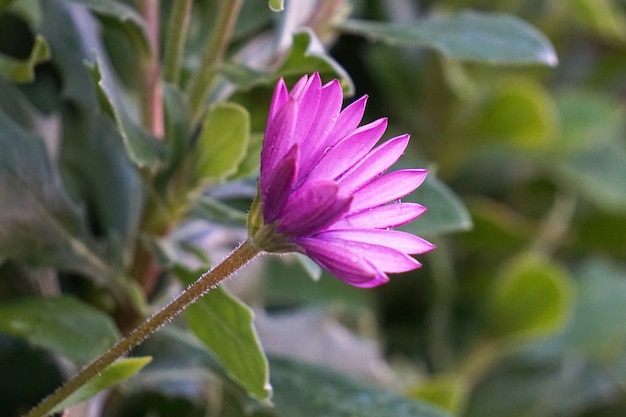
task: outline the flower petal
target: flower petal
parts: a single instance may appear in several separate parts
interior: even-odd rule
[[[408,194],[417,188],[424,180],[427,174],[427,170],[421,169],[412,169],[395,171],[385,175],[365,186],[353,194],[354,199],[348,215],[359,212],[363,210],[381,205],[400,198]]]
[[[290,91],[290,97],[293,98],[297,98],[305,90],[306,86],[309,82],[309,76],[305,74],[296,82]]]
[[[387,119],[382,118],[358,128],[334,147],[330,148],[318,164],[307,177],[307,181],[315,181],[323,179],[334,180],[349,169],[367,154],[381,137],[386,129],[387,125]]]
[[[322,148],[323,150],[336,144],[357,128],[363,117],[368,97],[365,95],[349,105],[341,111],[333,129],[328,136]]]
[[[295,144],[283,159],[279,162],[277,167],[272,171],[271,175],[261,178],[260,188],[261,190],[261,201],[263,212],[263,216],[265,224],[270,224],[277,220],[281,213],[290,195],[297,173],[298,146]]]
[[[309,131],[307,137],[301,144],[300,177],[304,178],[319,161],[324,154],[325,146],[327,138],[333,129],[340,113],[343,99],[343,92],[340,84],[338,80],[334,80],[322,87],[321,94],[320,103],[315,116],[315,122]]]
[[[408,145],[409,135],[404,135],[389,140],[372,150],[368,155],[363,158],[349,171],[340,178],[339,182],[342,194],[346,195],[351,194],[383,173],[398,160]]]
[[[396,227],[411,222],[426,211],[425,207],[416,203],[395,203],[372,208],[346,217],[333,224],[332,229],[353,228],[367,228],[382,229]]]
[[[330,230],[315,235],[315,238],[322,239],[339,239],[376,245],[391,248],[406,254],[419,254],[427,252],[435,248],[434,245],[421,238],[405,232],[392,230],[368,229],[347,229],[345,230]]]
[[[298,105],[299,111],[294,128],[294,137],[296,142],[302,146],[307,138],[312,127],[318,121],[316,117],[321,97],[321,81],[318,72],[310,77],[300,93],[292,94]]]
[[[271,100],[269,112],[268,116],[268,120],[272,120],[276,115],[279,110],[284,106],[288,99],[289,94],[287,89],[283,78],[280,78],[277,83]]]
[[[299,238],[293,242],[304,249],[305,253],[320,265],[339,278],[350,284],[358,287],[367,288],[373,287],[388,282],[389,278],[381,271],[357,253],[350,250],[346,250],[340,243],[323,241],[313,238]]]
[[[357,254],[363,259],[366,260],[380,270],[385,272],[396,273],[409,271],[420,267],[421,265],[418,261],[406,254],[393,248],[376,244],[367,243],[349,240],[334,238],[326,238],[315,236],[315,239],[330,244],[336,244],[340,250]]]
[[[291,98],[287,102],[277,113],[275,118],[268,120],[261,155],[260,177],[262,182],[270,176],[277,165],[279,160],[285,156],[295,143],[294,130],[299,111],[297,102]]]
[[[349,208],[352,197],[342,198],[338,198],[338,188],[337,184],[331,181],[321,181],[319,182],[305,185],[293,193],[289,198],[280,216],[281,218],[280,223],[277,229],[278,233],[286,233],[293,236],[305,236],[322,230],[328,225],[340,218]]]

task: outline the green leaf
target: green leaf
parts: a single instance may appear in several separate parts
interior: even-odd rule
[[[33,265],[44,265],[81,272],[107,286],[105,277],[109,275],[109,269],[98,255],[97,246],[87,229],[82,213],[68,198],[63,188],[57,172],[49,161],[43,142],[40,138],[25,131],[0,110],[0,190],[0,226],[0,253],[5,257],[22,260]]]
[[[277,72],[277,76],[286,78],[293,77],[300,77],[304,74],[308,73],[319,72],[323,79],[329,79],[334,78],[339,79],[346,95],[352,95],[355,89],[352,81],[345,69],[326,52],[320,41],[310,29],[305,29],[302,31],[294,34],[292,46],[284,62]]]
[[[615,98],[603,92],[571,88],[556,95],[555,101],[561,123],[561,132],[558,139],[554,143],[554,152],[571,154],[577,152],[584,152],[587,147],[596,147],[599,143],[618,142],[622,139],[623,131],[622,122],[625,116],[623,107]]]
[[[441,374],[421,382],[418,386],[411,390],[411,397],[425,401],[431,404],[435,404],[441,408],[455,415],[461,415],[467,401],[469,392],[469,385],[467,380],[463,376],[454,374]]]
[[[0,381],[0,402],[3,416],[16,416],[20,415],[58,387],[67,379],[65,364],[57,359],[55,355],[38,347],[29,345],[27,341],[11,336],[0,331],[0,367],[2,374]]]
[[[524,78],[509,78],[498,83],[478,107],[479,114],[473,118],[468,136],[490,144],[505,144],[515,148],[527,150],[542,150],[550,148],[556,137],[558,128],[557,110],[548,92],[539,84]]]
[[[585,149],[578,153],[562,160],[551,160],[549,168],[553,169],[557,175],[567,186],[577,190],[583,196],[598,205],[600,208],[622,214],[626,208],[626,152],[620,142],[613,144],[598,144]]]
[[[203,127],[194,152],[195,158],[195,177],[200,182],[215,180],[223,180],[236,173],[240,163],[244,160],[249,142],[250,119],[247,110],[243,107],[234,103],[220,103],[211,107],[203,123]]]
[[[34,71],[35,66],[50,59],[50,49],[45,39],[41,36],[36,36],[34,45],[29,56],[26,60],[21,60],[10,57],[0,53],[0,76],[18,83],[25,83],[33,81],[35,76]]]
[[[16,84],[0,79],[0,91],[3,91],[0,95],[0,110],[7,116],[25,129],[31,131],[36,127],[36,122],[41,115],[31,102]]]
[[[193,209],[194,214],[196,214],[210,221],[224,225],[230,225],[240,227],[245,227],[247,220],[247,213],[234,207],[228,205],[210,196],[202,195],[195,203]]]
[[[575,273],[578,285],[577,290],[577,301],[570,325],[565,329],[563,337],[567,347],[578,354],[582,351],[592,358],[605,364],[610,363],[624,357],[624,340],[626,340],[626,328],[623,324],[623,319],[626,315],[626,268],[622,265],[607,259],[597,258],[589,258],[583,264]]]
[[[61,157],[64,179],[77,200],[83,201],[92,208],[92,224],[106,236],[108,245],[107,250],[121,271],[125,262],[131,258],[138,233],[143,203],[143,185],[140,174],[128,156],[114,121],[103,113],[81,112],[75,107],[63,106],[63,123]]]
[[[494,14],[471,12],[464,12],[456,15],[425,18],[412,25],[385,23],[370,21],[348,20],[340,24],[340,29],[347,32],[358,34],[393,45],[405,45],[420,46],[434,49],[451,59],[473,61],[491,64],[542,64],[552,66],[557,65],[557,56],[548,39],[536,29],[518,18],[503,14]]]
[[[622,41],[626,40],[626,25],[624,21],[624,14],[619,4],[612,0],[571,0],[566,3],[567,7],[572,14],[572,20],[579,23],[586,28],[595,32],[606,39]]]
[[[0,331],[28,340],[32,344],[54,351],[74,360],[85,363],[93,359],[110,347],[119,339],[119,334],[112,320],[106,315],[100,311],[71,297],[49,298],[51,299],[33,298],[19,299],[2,303],[0,307]]]
[[[14,14],[25,20],[28,24],[32,32],[36,32],[40,25],[43,17],[40,3],[36,0],[20,0],[19,2],[11,0],[0,0],[0,16],[4,7],[10,6],[10,13]]]
[[[138,356],[153,356],[153,361],[138,375],[126,384],[129,390],[146,391],[154,391],[182,397],[195,397],[198,391],[206,392],[215,382],[215,375],[227,378],[223,367],[206,348],[204,344],[187,329],[183,329],[173,323],[161,329],[134,350]]]
[[[98,104],[95,89],[91,87],[92,81],[90,74],[85,66],[85,58],[95,53],[105,56],[105,51],[102,45],[94,40],[99,39],[98,24],[91,14],[85,9],[68,2],[46,1],[39,3],[44,17],[41,27],[41,33],[49,43],[51,49],[54,53],[54,65],[57,70],[62,81],[62,88],[61,95],[63,99],[87,108],[91,111]]]
[[[248,67],[243,64],[229,62],[222,65],[220,69],[225,77],[241,91],[246,91],[258,86],[268,86],[272,90],[278,77],[284,78],[288,84],[292,84],[304,74],[318,72],[323,80],[338,79],[346,95],[353,95],[355,90],[353,82],[343,67],[328,54],[321,42],[311,30],[305,28],[301,31],[294,34],[291,47],[279,69],[272,73]],[[253,105],[259,104],[257,100]]]
[[[168,167],[171,173],[178,165],[185,155],[191,144],[192,136],[189,131],[190,121],[190,113],[188,104],[184,93],[178,86],[168,83],[164,83],[163,90],[165,129],[165,137],[169,146],[168,155]]]
[[[500,256],[504,257],[521,250],[536,236],[538,225],[533,221],[524,217],[519,213],[515,211],[515,208],[497,201],[483,197],[472,197],[464,200],[470,210],[474,226],[471,233],[465,233],[458,236],[459,240],[465,245],[473,250],[488,253],[492,256]]]
[[[139,167],[155,167],[161,160],[164,152],[163,145],[155,138],[141,127],[131,116],[131,112],[126,106],[126,102],[123,97],[112,71],[102,58],[96,56],[96,60],[90,67],[92,77],[97,86],[102,105],[106,112],[112,116],[116,122],[131,160]]]
[[[264,263],[264,267],[262,271],[263,295],[267,305],[278,307],[301,305],[329,305],[334,306],[339,305],[353,307],[360,309],[368,309],[373,308],[373,293],[365,291],[349,285],[323,270],[308,257],[290,254],[279,257],[269,257]]]
[[[253,324],[253,313],[248,307],[232,296],[222,286],[214,288],[205,296],[186,309],[185,316],[190,328],[194,333],[219,360],[225,368],[229,376],[247,390],[250,395],[262,401],[267,400],[273,391],[269,383],[269,372],[267,360],[261,346]],[[179,272],[179,276],[189,283],[192,278],[192,274]]]
[[[275,390],[273,399],[275,406],[272,412],[281,417],[290,417],[294,416],[305,417],[350,417],[354,416],[363,417],[449,417],[450,415],[430,405],[416,400],[412,400],[393,393],[379,390],[360,382],[328,370],[284,359],[271,358],[272,380]]]
[[[132,40],[134,45],[140,48],[133,48],[139,51],[147,57],[150,53],[150,48],[145,26],[144,20],[135,9],[121,2],[112,0],[69,0],[75,3],[84,5],[101,17],[105,24],[114,24],[118,26],[128,34],[128,38]]]
[[[569,316],[573,300],[573,286],[569,277],[565,270],[555,263],[537,255],[529,254],[513,260],[504,270],[489,296],[487,307],[487,312],[492,334],[498,337],[508,339],[532,339],[552,333],[561,328]]]
[[[467,209],[460,199],[442,182],[431,172],[425,182],[414,192],[403,198],[403,201],[419,203],[427,207],[428,211],[414,221],[399,228],[410,233],[422,236],[427,236],[468,230],[472,228],[472,221]]]
[[[242,179],[258,175],[259,171],[262,147],[264,135],[260,133],[252,133],[249,138],[249,144],[244,157],[238,167],[237,173],[231,179]]]
[[[101,107],[116,121],[126,149],[132,161],[140,167],[148,166],[152,167],[159,162],[164,151],[163,144],[140,127],[137,121],[133,119],[136,110],[126,108],[129,102],[124,98],[120,85],[106,59],[107,53],[99,39],[98,24],[88,10],[71,2],[42,2],[43,13],[46,17],[43,22],[42,31],[55,53],[55,64],[59,68],[63,83],[63,97],[84,107],[91,112],[100,100]],[[95,63],[89,64],[89,68],[85,67],[85,61],[95,61]]]
[[[269,6],[272,11],[280,11],[284,10],[284,0],[269,0],[268,2]]]
[[[11,5],[11,3],[15,1],[16,0],[0,0],[0,14],[7,8]]]
[[[120,359],[113,363],[59,404],[52,410],[53,413],[62,411],[63,409],[90,399],[103,390],[113,386],[133,376],[151,361],[152,357],[139,357],[137,358],[126,358]]]

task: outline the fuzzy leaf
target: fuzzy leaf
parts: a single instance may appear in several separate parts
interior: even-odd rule
[[[119,334],[112,320],[106,315],[98,310],[71,297],[60,297],[48,299],[34,298],[19,299],[1,304],[0,309],[0,331],[28,340],[30,343],[61,354],[71,359],[85,363],[93,359],[111,346],[119,339]]]
[[[518,18],[503,14],[493,14],[470,12],[464,12],[456,15],[432,17],[421,20],[412,25],[383,23],[370,21],[350,20],[340,24],[340,29],[347,32],[358,34],[393,45],[411,45],[435,49],[450,59],[474,61],[492,64],[542,64],[552,66],[557,65],[557,56],[549,40],[536,29]]]
[[[66,408],[87,400],[93,397],[101,391],[105,389],[113,386],[129,378],[134,375],[151,361],[152,357],[140,357],[136,358],[126,358],[120,359],[113,363],[71,395],[55,407],[52,412],[59,412]]]
[[[267,401],[273,390],[269,384],[269,372],[267,360],[261,346],[253,324],[253,313],[249,308],[232,296],[223,288],[218,286],[187,309],[185,315],[190,328],[223,365],[228,375],[246,389],[250,395],[262,401]],[[193,274],[178,272],[180,276],[188,283],[193,279]]]
[[[626,152],[620,144],[599,144],[582,151],[565,159],[557,161],[552,167],[560,178],[569,186],[578,190],[580,194],[596,204],[603,209],[617,213],[623,213],[626,208]]]
[[[305,29],[302,31],[294,34],[292,46],[283,64],[278,70],[277,75],[287,78],[290,77],[299,77],[305,73],[319,72],[323,79],[335,78],[339,79],[346,95],[350,95],[354,93],[355,88],[351,79],[347,73],[325,50],[319,39],[315,35],[312,31]]]
[[[271,360],[272,378],[272,383],[275,387],[275,394],[273,398],[275,405],[274,412],[281,417],[290,417],[294,416],[307,417],[347,417],[351,416],[368,417],[449,417],[450,415],[425,403],[373,388],[360,382],[328,370],[297,362],[277,358]]]
[[[162,144],[155,138],[142,128],[130,116],[131,112],[127,110],[118,85],[110,69],[101,58],[96,57],[96,62],[92,64],[90,68],[93,79],[97,84],[103,108],[113,117],[117,124],[128,153],[132,161],[139,167],[153,167],[157,165],[162,158],[163,152]]]
[[[0,202],[0,253],[4,257],[17,259],[37,265],[51,266],[81,272],[103,283],[104,277],[109,272],[107,267],[101,260],[95,250],[97,246],[88,232],[82,214],[67,196],[56,171],[49,161],[43,142],[40,138],[25,131],[0,111]]]
[[[460,199],[443,183],[439,180],[431,173],[423,184],[416,190],[401,200],[408,202],[416,202],[427,207],[428,211],[414,221],[399,228],[415,235],[425,236],[469,230],[473,227],[471,217],[467,209]]]
[[[64,169],[64,179],[72,195],[94,208],[92,224],[97,224],[97,229],[102,230],[107,240],[107,249],[121,269],[123,261],[131,258],[138,232],[143,204],[143,186],[139,172],[129,159],[114,121],[106,115],[99,113],[81,112],[68,108],[63,114],[64,127],[62,134],[61,162]]]
[[[114,24],[118,26],[126,32],[135,45],[139,46],[138,50],[147,56],[150,52],[150,48],[143,19],[135,9],[122,2],[113,0],[71,0],[72,2],[82,4],[101,17],[106,24]]]
[[[223,180],[236,173],[240,163],[244,160],[249,142],[250,119],[246,109],[236,103],[222,103],[211,107],[204,121],[202,131],[198,140],[195,154],[195,174],[198,181],[217,180]]]

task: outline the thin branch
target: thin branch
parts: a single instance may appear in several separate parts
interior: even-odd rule
[[[204,105],[212,85],[217,73],[217,67],[222,61],[231,38],[233,30],[243,2],[243,0],[220,0],[218,13],[215,25],[213,29],[210,42],[208,43],[204,53],[201,65],[189,85],[190,104],[192,119],[196,123],[199,119],[204,111]]]
[[[181,66],[188,30],[192,7],[192,0],[179,0],[173,2],[171,14],[168,23],[165,41],[164,54],[164,65],[163,76],[165,81],[175,84],[180,83],[180,76]]]

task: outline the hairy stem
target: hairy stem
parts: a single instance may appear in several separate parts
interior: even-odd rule
[[[116,360],[146,339],[161,326],[170,321],[190,305],[262,252],[263,251],[250,240],[246,240],[237,248],[220,264],[203,275],[161,310],[146,320],[127,336],[123,338],[106,352],[88,365],[29,412],[25,417],[44,417],[51,413],[55,407],[90,380],[101,372]]]

